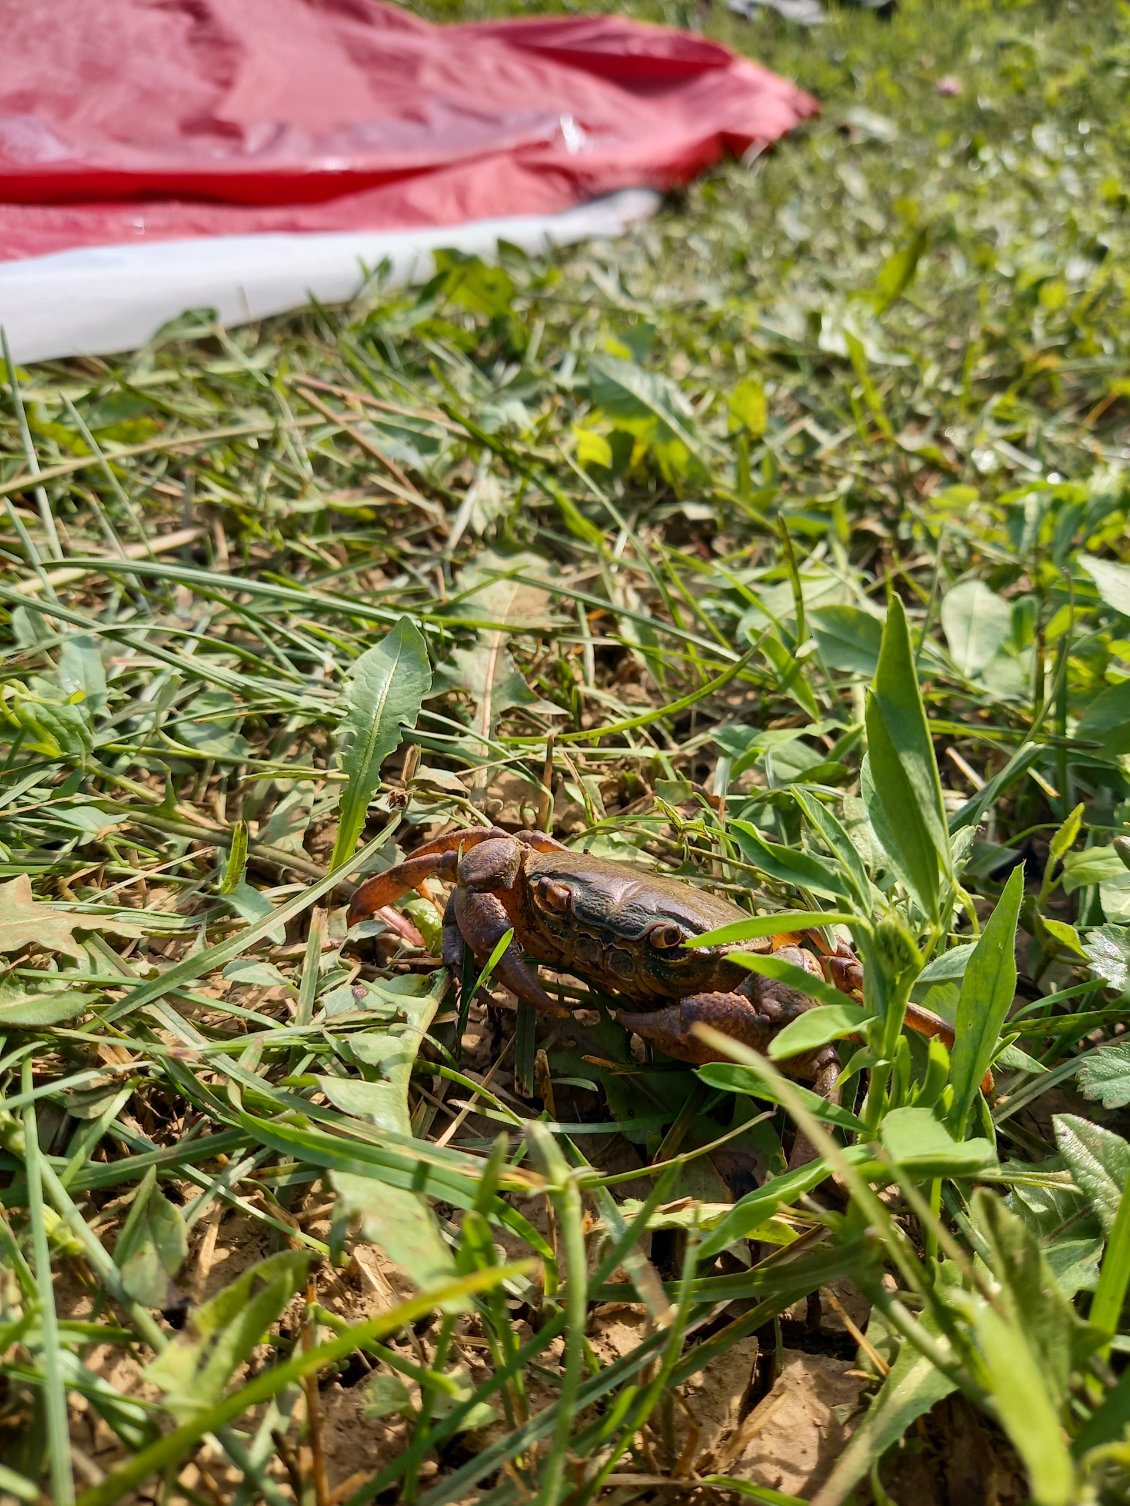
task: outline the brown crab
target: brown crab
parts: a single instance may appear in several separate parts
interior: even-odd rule
[[[514,936],[493,974],[512,994],[548,1015],[562,1018],[569,1012],[545,991],[536,973],[538,964],[573,974],[634,1006],[616,1012],[621,1024],[668,1055],[698,1065],[721,1058],[695,1035],[695,1025],[707,1025],[763,1053],[776,1031],[817,1002],[796,988],[749,971],[729,957],[734,950],[770,952],[851,995],[862,987],[862,967],[845,944],[830,951],[817,931],[787,932],[734,946],[686,944],[696,936],[750,917],[735,904],[681,881],[656,875],[641,867],[573,851],[542,832],[493,829],[449,832],[422,847],[401,864],[366,880],[355,892],[349,910],[350,925],[364,920],[437,874],[457,879],[444,914],[442,955],[446,966],[459,971],[467,945],[481,965],[510,930]],[[783,1064],[791,1074],[809,1080],[823,1097],[834,1099],[840,1063],[834,1046],[828,1045]],[[952,1029],[939,1017],[912,1004],[907,1011],[907,1025],[953,1044]]]

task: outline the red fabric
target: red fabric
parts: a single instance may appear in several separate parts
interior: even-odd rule
[[[686,34],[607,15],[436,27],[379,0],[0,0],[0,259],[42,254],[75,246],[246,232],[407,228],[518,214],[548,214],[617,188],[680,186],[726,153],[772,142],[818,106],[789,83],[716,45]]]

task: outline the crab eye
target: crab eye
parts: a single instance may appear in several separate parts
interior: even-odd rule
[[[557,882],[547,876],[537,880],[536,889],[537,898],[548,908],[565,914],[570,909],[571,891],[568,885]]]
[[[674,923],[661,923],[651,930],[648,938],[651,945],[657,948],[666,950],[680,946],[685,938],[682,929]]]

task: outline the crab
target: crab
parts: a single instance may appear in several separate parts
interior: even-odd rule
[[[686,882],[655,874],[641,866],[573,851],[542,832],[489,829],[450,832],[427,843],[401,864],[367,879],[353,894],[348,917],[352,926],[437,876],[456,879],[443,916],[442,959],[458,974],[467,946],[482,966],[508,931],[514,934],[492,974],[512,995],[550,1017],[566,1017],[569,1011],[546,991],[536,972],[539,965],[572,974],[627,1003],[615,1013],[621,1025],[667,1055],[695,1065],[726,1059],[697,1036],[696,1027],[704,1024],[762,1053],[778,1030],[818,1002],[799,989],[748,970],[730,956],[735,950],[769,952],[850,995],[858,995],[864,981],[860,962],[845,943],[830,949],[818,931],[786,932],[733,946],[693,944],[696,937],[750,917],[734,903]],[[820,1095],[835,1102],[840,1063],[835,1047],[830,1044],[782,1064],[790,1074],[811,1082]],[[952,1029],[937,1015],[911,1004],[906,1024],[953,1045]]]

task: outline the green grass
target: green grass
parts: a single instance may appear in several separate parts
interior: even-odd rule
[[[825,114],[752,167],[726,166],[625,241],[535,262],[507,251],[501,273],[450,257],[425,289],[368,288],[355,304],[230,331],[189,315],[134,357],[9,370],[0,399],[0,614],[6,647],[0,693],[0,1332],[0,1492],[16,1500],[465,1501],[649,1499],[649,1478],[697,1468],[701,1500],[726,1499],[726,1471],[693,1454],[676,1391],[760,1335],[766,1388],[795,1303],[845,1277],[871,1301],[868,1411],[820,1502],[878,1499],[905,1454],[947,1444],[943,1396],[955,1393],[1044,1506],[1125,1499],[1130,1053],[1130,579],[1127,6],[922,1],[886,24],[849,10],[815,33],[674,3],[634,7],[641,16],[707,28],[814,91]],[[842,1049],[849,1074],[839,1124],[761,1059],[703,1069],[639,1064],[609,1019],[584,1032],[525,1018],[461,1051],[456,992],[439,972],[342,948],[349,889],[440,825],[542,822],[577,846],[650,863],[738,896],[751,910],[845,913],[868,974],[861,1046]],[[380,1454],[335,1454],[332,1408],[363,1391]],[[417,1277],[374,1298],[349,1260],[360,1236]],[[908,999],[958,1021],[953,1057],[899,1033]],[[601,1339],[610,1301],[640,1313],[634,1341],[612,1355]],[[761,1169],[760,1186],[735,1201],[721,1142]],[[827,1159],[781,1176],[794,1122]],[[859,1025],[813,1014],[796,1049]],[[809,1196],[829,1168],[848,1193],[837,1212]],[[998,1086],[989,1105],[976,1089],[991,1058]],[[384,737],[364,741],[385,687]]]

